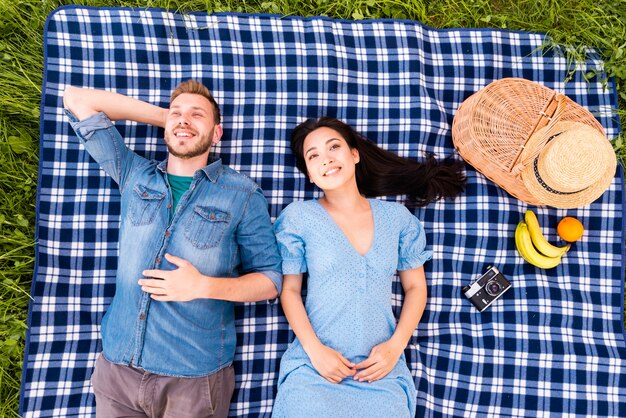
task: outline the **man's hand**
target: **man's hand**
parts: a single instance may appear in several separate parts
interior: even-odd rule
[[[388,340],[376,346],[372,349],[368,358],[356,365],[356,369],[363,369],[354,375],[354,380],[371,382],[382,379],[395,367],[404,349],[392,340]]]
[[[207,277],[202,275],[191,263],[181,258],[166,254],[165,257],[169,262],[177,266],[179,269],[169,271],[163,270],[143,270],[144,277],[152,277],[140,279],[138,282],[144,292],[150,293],[152,299],[160,301],[177,301],[181,302],[188,301],[198,298],[204,293],[201,289],[207,286],[208,282]]]
[[[335,350],[322,344],[319,344],[313,349],[308,354],[314,367],[320,375],[330,382],[335,384],[340,383],[345,377],[352,376],[356,373],[355,364],[347,360],[345,357]]]

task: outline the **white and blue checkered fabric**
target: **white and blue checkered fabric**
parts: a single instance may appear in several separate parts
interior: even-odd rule
[[[558,49],[542,50],[545,35],[501,30],[435,30],[407,20],[346,21],[327,19],[234,14],[183,14],[151,9],[103,9],[68,6],[57,10],[48,18],[45,34],[45,80],[43,85],[37,233],[38,243],[20,407],[24,417],[95,416],[89,378],[100,347],[99,324],[114,292],[118,231],[119,195],[115,186],[80,146],[62,110],[62,92],[68,84],[112,90],[165,106],[173,87],[187,78],[200,79],[213,91],[223,110],[225,137],[216,152],[234,168],[248,174],[261,185],[269,201],[273,219],[289,202],[317,196],[313,188],[297,170],[287,145],[291,129],[306,118],[327,115],[343,119],[383,147],[407,157],[422,158],[427,152],[442,157],[452,153],[451,122],[461,101],[494,80],[509,77],[527,78],[564,93],[591,111],[613,137],[620,133],[614,82],[584,77],[604,65],[593,51],[576,68]],[[556,269],[542,271],[523,261],[514,248],[514,230],[527,207],[468,166],[468,191],[454,201],[437,202],[415,212],[424,223],[434,260],[426,264],[429,296],[425,314],[405,353],[418,389],[418,416],[589,417],[626,417],[626,348],[623,330],[623,178],[618,174],[607,192],[597,202],[574,211],[534,207],[550,241],[557,242],[556,222],[565,215],[579,217],[587,230]],[[231,416],[270,416],[275,393],[279,360],[292,336],[279,304],[262,303],[237,305],[238,348],[235,361],[237,384],[231,408]],[[490,265],[498,266],[514,287],[481,315],[462,294],[461,289]],[[166,152],[159,129],[120,121],[117,125],[131,148],[145,156],[162,159]],[[397,313],[402,294],[396,282],[394,304]]]

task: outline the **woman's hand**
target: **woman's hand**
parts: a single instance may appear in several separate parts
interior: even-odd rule
[[[312,364],[319,374],[331,383],[337,384],[347,377],[355,375],[356,371],[355,364],[347,360],[345,357],[335,350],[327,346],[320,343],[307,352]]]
[[[404,300],[399,320],[393,335],[390,339],[376,346],[371,350],[368,358],[356,365],[358,372],[354,375],[354,380],[372,382],[383,378],[394,368],[407,345],[425,309],[427,292],[423,266],[415,269],[411,269],[398,272],[405,293]]]
[[[369,357],[356,365],[356,369],[360,371],[354,375],[354,380],[372,382],[381,379],[387,375],[396,365],[405,347],[390,339],[374,347],[371,351]]]
[[[303,303],[301,294],[302,280],[302,274],[284,275],[282,292],[280,297],[284,313],[307,355],[316,371],[324,378],[330,382],[337,384],[347,377],[352,376],[356,373],[355,364],[347,360],[342,354],[331,348],[323,344],[318,338],[311,324]]]

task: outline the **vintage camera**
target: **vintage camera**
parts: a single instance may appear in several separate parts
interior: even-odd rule
[[[464,286],[462,292],[481,313],[511,287],[511,284],[496,267],[490,266],[487,271],[470,285]]]

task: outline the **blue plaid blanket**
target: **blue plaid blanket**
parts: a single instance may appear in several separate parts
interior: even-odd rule
[[[291,201],[316,197],[316,192],[297,171],[287,144],[291,129],[306,118],[327,115],[341,118],[387,149],[408,157],[422,158],[426,152],[442,156],[452,153],[451,122],[462,101],[492,81],[505,77],[523,77],[562,92],[590,110],[613,138],[619,133],[614,82],[584,77],[604,65],[594,52],[575,68],[557,48],[542,51],[543,34],[496,30],[434,30],[412,21],[385,20],[359,21],[235,14],[183,14],[151,9],[63,7],[50,14],[45,31],[45,72],[41,108],[41,153],[37,210],[37,258],[32,290],[20,409],[24,417],[94,416],[94,403],[89,378],[100,347],[99,324],[114,292],[120,197],[115,186],[82,149],[62,111],[62,90],[68,85],[108,89],[166,106],[171,89],[183,79],[200,78],[214,93],[223,110],[225,135],[218,152],[226,163],[255,179],[265,191],[273,218]],[[572,211],[534,207],[550,241],[557,242],[556,221],[567,215],[582,219],[587,231],[556,269],[542,271],[524,262],[515,250],[514,230],[527,207],[468,166],[469,183],[466,193],[454,201],[439,202],[414,212],[424,222],[433,259],[426,266],[429,294],[427,309],[405,353],[418,389],[418,416],[451,416],[626,417],[626,348],[623,330],[623,178],[619,173],[606,193],[590,206]],[[235,361],[237,384],[231,408],[231,416],[270,416],[280,358],[292,336],[279,304],[262,302],[237,305],[238,348]],[[514,286],[482,315],[463,296],[461,290],[489,265],[496,265]],[[166,153],[157,128],[122,122],[116,123],[132,149],[151,158],[162,159]],[[400,285],[395,285],[393,306],[398,310],[402,296]]]

